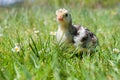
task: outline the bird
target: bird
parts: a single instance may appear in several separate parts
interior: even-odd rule
[[[72,22],[72,17],[69,11],[64,8],[59,8],[61,9],[57,9],[56,12],[56,17],[58,24],[58,30],[56,32],[56,37],[57,41],[61,44],[64,43],[68,44],[72,44],[76,47],[79,47],[85,49],[94,49],[98,44],[98,39],[94,33],[92,32],[87,28],[81,25],[74,25]]]

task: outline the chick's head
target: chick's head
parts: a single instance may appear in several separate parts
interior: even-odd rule
[[[62,24],[66,24],[71,22],[72,21],[71,16],[71,15],[67,10],[63,8],[64,9],[58,9],[56,12],[56,16],[58,23]]]

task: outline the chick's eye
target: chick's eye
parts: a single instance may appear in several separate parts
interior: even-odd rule
[[[67,15],[69,14],[65,14],[65,17],[69,16]]]

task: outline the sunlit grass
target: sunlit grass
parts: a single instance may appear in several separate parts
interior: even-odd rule
[[[119,30],[120,32],[120,26],[119,19],[120,21],[119,14],[119,9],[100,9],[96,10],[90,9],[69,9],[72,15],[73,21],[73,23],[81,24],[81,25],[85,26],[95,33],[99,40],[99,44],[100,44],[96,52],[92,56],[88,55],[83,55],[83,56],[82,60],[79,56],[73,56],[74,54],[78,54],[74,51],[73,47],[65,47],[67,46],[57,44],[56,39],[54,35],[56,33],[54,33],[57,29],[57,24],[55,16],[55,10],[57,9],[49,9],[43,8],[45,9],[35,8],[34,7],[30,9],[21,8],[17,9],[3,10],[0,17],[0,25],[2,30],[0,38],[0,80],[27,80],[25,79],[32,80],[85,80],[109,80],[113,79],[114,80],[118,80],[120,77],[120,38],[119,40],[120,35]]]

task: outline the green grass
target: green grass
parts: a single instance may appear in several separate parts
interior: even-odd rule
[[[50,33],[52,31],[56,31],[57,29],[57,25],[55,13],[56,8],[44,8],[42,9],[34,7],[30,9],[23,8],[15,9],[15,8],[7,10],[8,9],[1,10],[0,15],[0,34],[4,34],[0,38],[0,80],[119,80],[120,78],[120,53],[112,50],[116,48],[120,50],[120,31],[120,16],[120,12],[119,8],[103,9],[91,9],[83,8],[85,9],[73,8],[66,8],[69,9],[72,15],[73,21],[73,23],[78,24],[85,26],[95,33],[99,40],[99,44],[100,44],[97,49],[98,51],[94,53],[95,54],[93,56],[85,55],[84,54],[82,59],[78,56],[71,56],[77,53],[70,47],[66,48],[64,45],[60,46],[57,44],[55,36],[51,36]],[[15,46],[17,43],[20,47],[20,52],[13,52],[12,50]],[[36,35],[34,32],[35,30],[39,30],[39,31]]]

